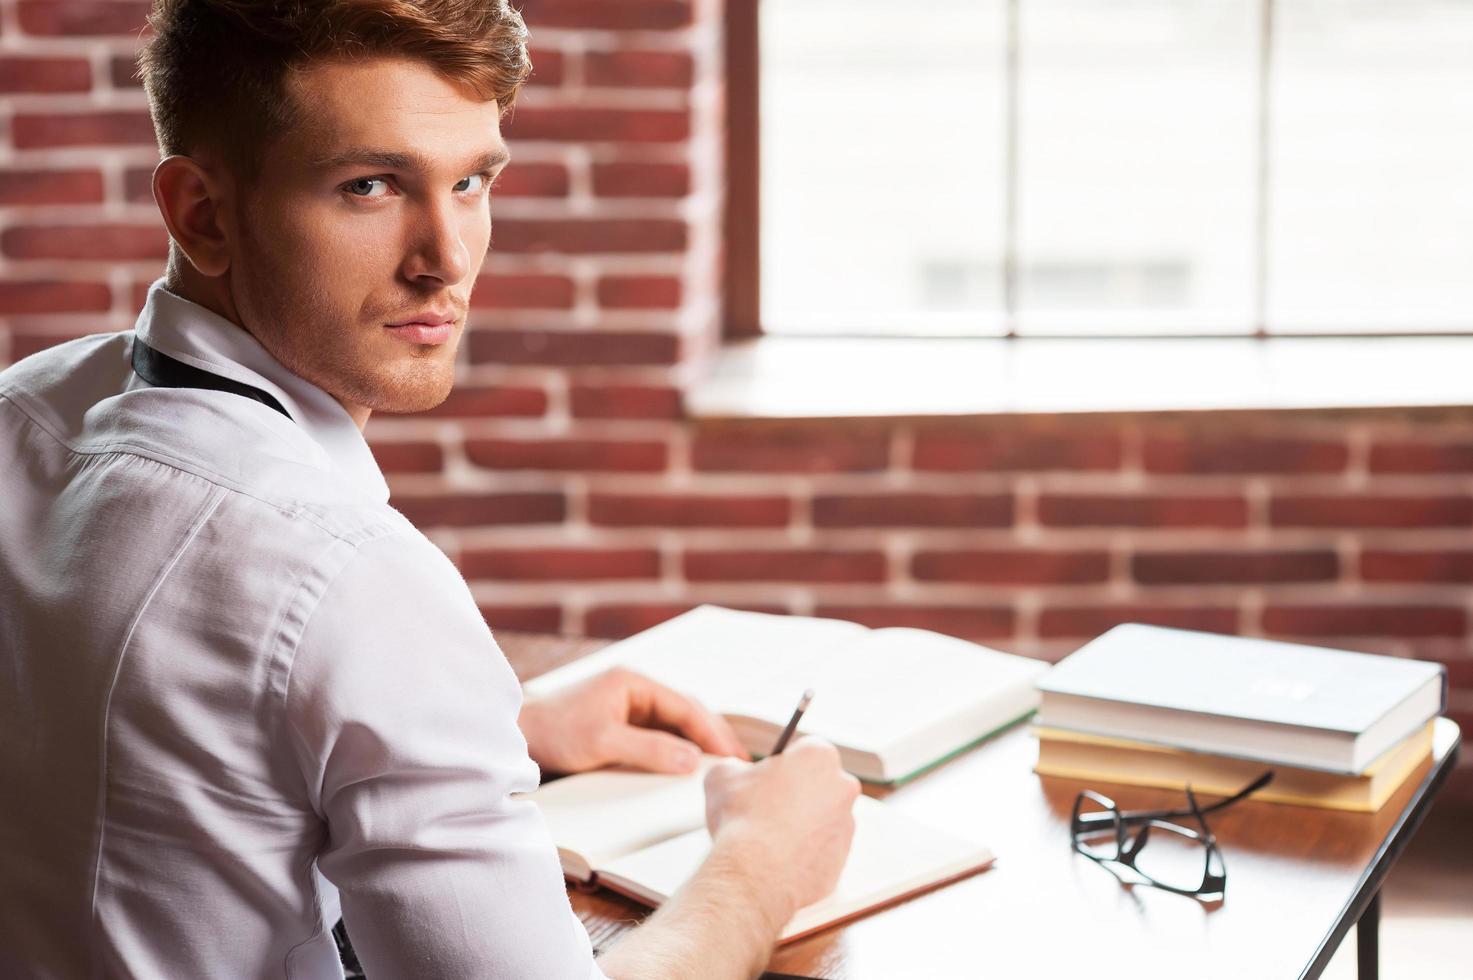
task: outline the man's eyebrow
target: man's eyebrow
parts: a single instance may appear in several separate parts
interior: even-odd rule
[[[351,147],[338,153],[313,161],[317,169],[334,170],[350,167],[363,167],[411,172],[426,172],[434,168],[432,164],[424,155],[413,152],[388,151],[359,147]],[[503,146],[480,154],[469,161],[458,171],[467,173],[494,170],[506,164],[510,158],[509,151]]]

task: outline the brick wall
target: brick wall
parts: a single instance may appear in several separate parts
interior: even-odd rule
[[[516,159],[496,192],[494,246],[477,290],[458,390],[442,408],[420,417],[374,419],[368,432],[393,487],[395,503],[456,559],[493,625],[618,636],[701,601],[930,627],[1051,659],[1123,619],[1271,636],[1440,660],[1451,668],[1454,717],[1473,731],[1473,411],[1177,417],[698,423],[683,420],[679,386],[698,374],[718,335],[721,162],[720,4],[715,0],[528,0],[537,73],[507,131]],[[83,333],[129,327],[167,243],[147,191],[156,150],[130,61],[147,5],[129,0],[0,0],[0,363]]]

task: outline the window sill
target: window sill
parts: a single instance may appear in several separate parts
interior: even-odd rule
[[[717,353],[708,373],[686,391],[686,411],[692,418],[855,418],[1293,411],[1465,408],[1473,405],[1473,337],[1069,339],[967,339],[801,338],[772,336],[730,344]]]

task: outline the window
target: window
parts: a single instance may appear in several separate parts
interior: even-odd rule
[[[759,158],[732,162],[733,181],[760,180],[756,229],[747,228],[760,260],[735,266],[730,288],[761,298],[750,304],[765,333],[930,336],[1469,332],[1473,327],[1473,7],[1467,0],[962,0],[762,0],[753,4]]]

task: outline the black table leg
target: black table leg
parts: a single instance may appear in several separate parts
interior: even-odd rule
[[[1379,925],[1381,914],[1381,896],[1379,888],[1358,920],[1356,931],[1357,939],[1358,980],[1378,980],[1379,972]]]

